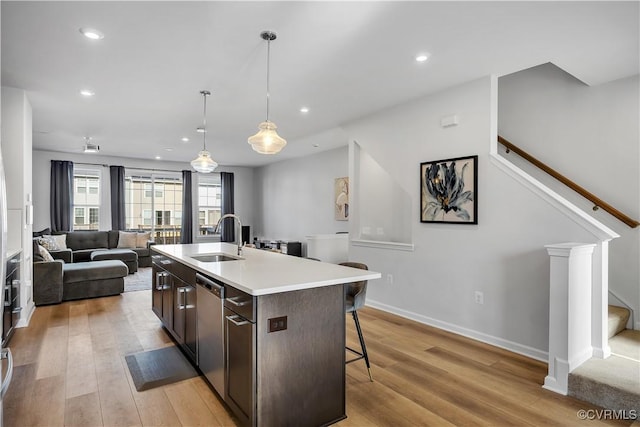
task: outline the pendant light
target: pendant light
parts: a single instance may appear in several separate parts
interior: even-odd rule
[[[265,31],[260,34],[261,38],[267,41],[267,69],[266,114],[266,120],[259,124],[259,132],[248,138],[248,142],[256,152],[263,154],[275,154],[281,151],[287,143],[286,140],[279,136],[276,130],[277,126],[269,120],[269,85],[270,53],[270,42],[276,39],[276,33],[269,31]]]
[[[215,170],[218,165],[211,157],[209,152],[206,149],[206,132],[207,134],[206,125],[206,97],[211,94],[208,90],[203,90],[199,93],[203,95],[204,101],[203,128],[202,126],[203,140],[203,150],[199,152],[198,157],[191,161],[191,165],[197,172],[204,173],[209,173]]]

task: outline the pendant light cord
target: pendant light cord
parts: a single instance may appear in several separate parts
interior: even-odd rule
[[[271,40],[269,38],[267,41],[267,82],[266,89],[267,87],[266,96],[266,120],[268,123],[269,119],[269,108],[270,88],[269,84],[270,78],[270,44]]]
[[[204,105],[203,124],[203,151],[206,151],[206,103],[207,93],[208,92],[204,91],[202,92],[204,99]]]

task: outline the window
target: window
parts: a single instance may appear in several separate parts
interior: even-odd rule
[[[84,208],[74,208],[74,225],[83,224],[84,224],[84,220],[85,216],[84,212]]]
[[[93,225],[97,225],[98,224],[99,216],[99,212],[98,208],[89,208],[89,224]]]
[[[100,184],[101,174],[100,169],[87,168],[79,167],[74,170],[74,222],[73,226],[75,230],[99,230],[100,206]]]
[[[179,243],[180,238],[182,211],[182,181],[180,173],[165,173],[161,175],[145,171],[134,173],[127,173],[125,177],[125,206],[126,228],[132,230],[151,230],[155,241],[159,243]]]
[[[217,223],[221,216],[221,182],[219,173],[212,174],[198,177],[198,223],[200,236],[210,236],[214,235],[214,230]]]

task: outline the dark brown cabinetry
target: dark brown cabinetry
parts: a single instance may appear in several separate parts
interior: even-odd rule
[[[152,309],[175,339],[195,364],[197,361],[197,324],[196,308],[195,271],[190,268],[167,257],[153,254],[152,258],[153,266],[152,289]]]
[[[20,275],[21,253],[17,253],[6,261],[6,271],[4,291],[5,297],[3,311],[2,347],[5,347],[12,336],[15,327],[19,319],[21,308],[19,305]]]

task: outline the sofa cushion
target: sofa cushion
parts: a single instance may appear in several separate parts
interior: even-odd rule
[[[144,232],[140,233],[136,233],[136,248],[147,248],[149,240],[150,240],[151,232]]]
[[[126,277],[128,274],[128,268],[122,261],[116,260],[104,260],[100,261],[94,261],[82,263],[65,264],[63,268],[63,283],[87,282],[99,280]]]
[[[136,232],[132,232],[120,231],[119,234],[119,238],[117,248],[135,248],[136,246]]]
[[[46,228],[40,231],[34,232],[33,233],[33,237],[39,237],[45,235],[49,235],[51,234],[51,230],[50,228]]]
[[[71,233],[68,233],[66,239],[67,247],[72,249],[75,251],[87,249],[107,248],[109,247],[108,234],[106,231],[75,231]]]
[[[138,258],[143,257],[149,257],[150,255],[150,249],[145,247],[146,248],[135,248],[131,249],[138,255]]]
[[[91,260],[95,260],[116,259],[124,261],[137,261],[138,256],[136,252],[130,249],[110,249],[106,250],[101,250],[93,251],[91,255]]]
[[[99,250],[105,250],[108,248],[95,248],[91,249],[87,249],[79,250],[73,252],[73,262],[84,262],[91,261],[91,255],[94,251]]]
[[[107,231],[108,237],[108,248],[112,249],[113,248],[117,248],[119,237],[119,230],[109,230],[111,231]]]

